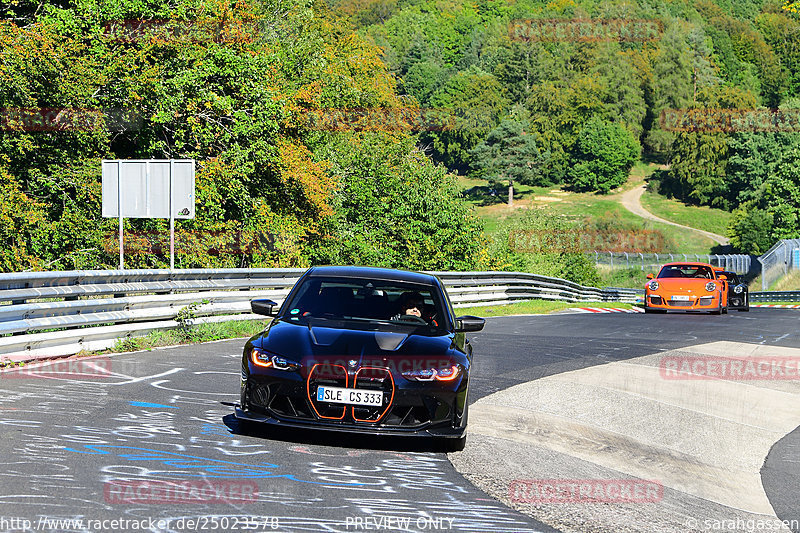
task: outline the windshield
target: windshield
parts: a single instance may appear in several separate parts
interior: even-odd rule
[[[444,304],[438,290],[432,286],[394,281],[342,278],[308,277],[282,308],[281,319],[295,324],[313,324],[323,320],[330,327],[351,327],[374,329],[420,329],[426,332],[440,334],[444,332],[447,321]]]
[[[724,272],[720,272],[721,275],[725,275],[726,276],[729,283],[733,285],[740,284],[739,278],[738,278],[737,274],[733,272],[726,271]]]
[[[665,265],[658,274],[658,278],[691,278],[714,279],[712,271],[709,267],[698,265]]]

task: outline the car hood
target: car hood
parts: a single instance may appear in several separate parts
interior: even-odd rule
[[[698,292],[707,293],[704,286],[710,281],[717,281],[704,278],[660,278],[655,280],[660,284],[659,288],[669,292],[674,291]]]
[[[368,331],[357,329],[335,328],[318,325],[309,325],[293,324],[278,320],[262,336],[254,340],[253,345],[268,351],[288,358],[297,359],[311,357],[339,357],[358,360],[362,358],[391,357],[408,355],[441,356],[451,354],[454,348],[453,335],[429,336],[413,334],[413,330],[408,332],[396,331]]]

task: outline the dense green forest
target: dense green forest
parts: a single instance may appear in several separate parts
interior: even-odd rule
[[[398,80],[398,92],[413,97],[422,107],[452,110],[457,126],[449,130],[422,132],[421,141],[433,158],[452,170],[497,180],[502,177],[536,185],[565,184],[575,190],[605,192],[625,181],[628,169],[639,156],[666,164],[656,177],[660,191],[690,203],[736,210],[731,227],[734,244],[744,252],[761,253],[778,239],[800,234],[800,132],[800,21],[795,4],[785,6],[774,0],[708,0],[653,2],[574,1],[344,0],[340,7],[364,36],[382,48],[385,63]],[[583,38],[578,34],[542,33],[548,22],[584,19],[598,25],[628,21],[630,28],[657,27],[659,33],[617,33],[619,38]],[[674,124],[664,120],[668,112],[710,117],[718,110],[757,112],[775,118],[768,110],[780,110],[780,121],[766,126],[739,121]],[[497,169],[494,136],[509,137],[516,131],[530,134],[535,138],[506,152],[524,153],[533,166],[523,172],[507,158],[499,158],[507,172]],[[525,24],[540,31],[518,31]]]
[[[800,210],[800,141],[796,132],[679,132],[662,127],[662,111],[695,109],[800,109],[800,15],[771,0],[641,2],[460,0],[226,1],[14,0],[0,6],[0,200],[0,271],[115,267],[115,220],[100,217],[100,160],[119,158],[193,158],[197,160],[197,218],[179,222],[177,267],[296,266],[325,263],[394,266],[418,269],[522,268],[521,260],[485,241],[480,221],[458,195],[453,173],[533,184],[565,184],[575,190],[605,192],[623,183],[632,164],[641,156],[669,165],[657,176],[661,190],[687,201],[733,209],[734,243],[743,250],[757,253],[780,237],[797,235]],[[535,40],[509,30],[528,20],[570,19],[656,21],[659,33],[639,39]],[[309,118],[345,109],[447,111],[446,127],[321,127]],[[166,221],[137,219],[124,222],[131,238],[126,267],[164,267],[168,258],[135,236],[166,234]],[[579,256],[563,254],[544,261],[574,271],[573,279],[590,282],[593,275]]]
[[[180,3],[90,0],[42,3],[24,0],[4,5],[5,20],[0,23],[0,108],[3,112],[0,151],[0,271],[30,269],[112,268],[116,266],[115,220],[101,218],[101,158],[196,158],[196,219],[179,222],[177,267],[296,266],[324,263],[446,269],[489,268],[479,221],[459,198],[452,176],[425,157],[408,131],[334,133],[307,126],[309,109],[376,107],[396,108],[403,104],[375,46],[341,25],[326,6],[285,1],[242,3],[194,1]],[[166,253],[153,254],[152,235],[166,235],[166,220],[125,220],[128,236],[126,268],[167,266]]]

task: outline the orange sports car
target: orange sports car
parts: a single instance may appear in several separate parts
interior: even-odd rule
[[[664,313],[668,311],[707,311],[713,314],[727,313],[727,298],[726,277],[715,267],[709,264],[693,262],[676,262],[663,265],[657,276],[648,273],[648,281],[645,287],[644,313]]]

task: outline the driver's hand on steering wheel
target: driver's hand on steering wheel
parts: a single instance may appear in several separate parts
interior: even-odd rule
[[[406,315],[416,316],[417,317],[422,318],[422,310],[416,306],[412,306],[412,307],[405,309],[403,314]]]

